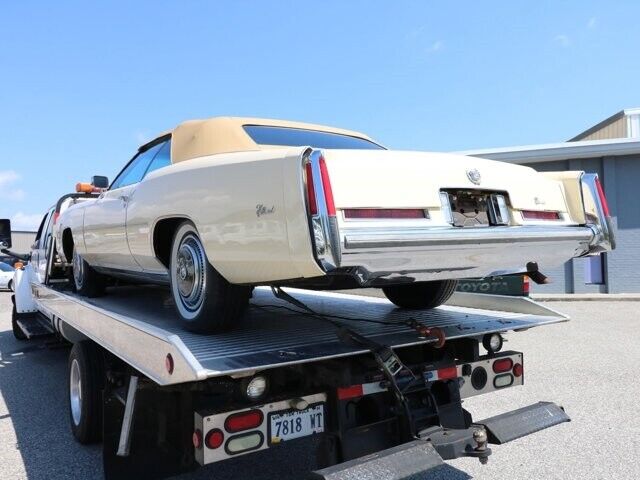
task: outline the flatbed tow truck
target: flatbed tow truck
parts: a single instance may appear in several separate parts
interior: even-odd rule
[[[562,408],[548,401],[485,419],[475,421],[463,406],[463,399],[524,384],[523,353],[502,350],[503,335],[569,320],[566,316],[528,298],[456,292],[447,304],[431,311],[405,311],[384,300],[329,292],[256,288],[241,325],[230,332],[204,336],[182,330],[166,290],[160,287],[121,285],[110,286],[105,297],[89,299],[75,294],[57,262],[55,239],[51,232],[62,202],[48,211],[32,253],[23,258],[26,264],[15,273],[12,322],[16,339],[25,340],[49,334],[72,346],[69,358],[69,418],[75,438],[81,443],[102,442],[105,479],[164,478],[224,460],[263,450],[286,448],[293,443],[305,441],[316,450],[318,466],[307,478],[324,479],[389,479],[426,478],[447,460],[468,455],[486,463],[492,451],[490,444],[501,444],[570,420]]]

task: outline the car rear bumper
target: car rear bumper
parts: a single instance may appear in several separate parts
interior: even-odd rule
[[[506,227],[464,228],[446,227],[415,230],[375,231],[369,230],[341,232],[339,267],[357,267],[357,276],[363,284],[373,285],[403,279],[407,281],[421,281],[501,275],[527,271],[527,263],[536,262],[542,271],[559,265],[571,258],[587,255],[594,249],[598,249],[602,236],[598,226],[510,226]]]

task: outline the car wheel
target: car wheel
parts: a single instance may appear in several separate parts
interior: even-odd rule
[[[457,280],[442,280],[444,281],[417,282],[409,284],[388,286],[381,288],[388,299],[398,307],[412,309],[431,309],[441,305],[447,301],[454,292],[457,285]]]
[[[70,352],[68,366],[69,394],[69,415],[72,432],[76,440],[82,444],[88,444],[100,441],[102,434],[102,392],[104,388],[105,375],[103,354],[98,346],[91,341],[81,341],[74,344]]]
[[[104,277],[93,269],[80,255],[74,246],[72,260],[72,276],[76,292],[83,296],[90,297],[96,297],[101,295],[104,293],[105,283]]]
[[[170,273],[171,289],[176,309],[181,318],[186,329],[198,333],[214,333],[230,329],[242,314],[248,303],[251,287],[238,286],[229,283],[212,267],[207,258],[203,244],[193,223],[185,221],[178,228],[173,237],[170,260]]]

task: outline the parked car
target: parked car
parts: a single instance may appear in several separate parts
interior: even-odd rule
[[[90,297],[103,293],[106,277],[170,285],[176,308],[189,330],[203,332],[229,329],[247,305],[252,286],[265,285],[323,289],[381,287],[391,301],[401,308],[428,309],[444,303],[456,288],[456,279],[526,273],[532,275],[575,257],[596,254],[613,248],[605,197],[596,176],[576,172],[539,173],[527,167],[459,155],[389,150],[362,133],[322,126],[283,121],[243,118],[217,118],[185,122],[141,147],[98,198],[71,207],[59,216],[57,234],[61,257],[71,264],[77,292]]]
[[[0,289],[6,289],[13,290],[13,285],[14,268],[10,265],[4,262],[0,262]]]

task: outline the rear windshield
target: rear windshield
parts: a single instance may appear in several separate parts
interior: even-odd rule
[[[309,146],[317,148],[332,149],[384,149],[383,147],[368,140],[361,138],[345,135],[313,130],[259,125],[245,125],[243,128],[253,141],[260,145],[297,146]]]
[[[0,271],[6,272],[10,272],[14,270],[11,266],[5,263],[0,262]]]

